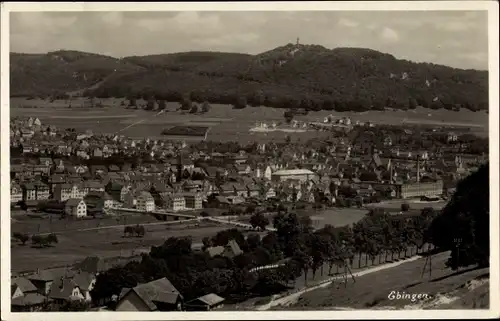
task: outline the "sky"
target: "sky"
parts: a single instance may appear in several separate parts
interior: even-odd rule
[[[215,51],[257,54],[290,43],[295,43],[298,37],[301,44],[317,44],[328,48],[345,47],[368,48],[391,54],[398,58],[421,62],[428,62],[466,69],[488,69],[488,27],[486,11],[297,11],[211,12],[207,11],[159,12],[116,12],[14,12],[10,14],[10,52],[41,53],[58,50],[76,50],[103,54],[118,57],[190,51]]]

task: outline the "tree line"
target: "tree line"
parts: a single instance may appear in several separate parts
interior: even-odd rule
[[[31,239],[32,243],[34,247],[42,248],[51,246],[53,244],[57,244],[59,241],[57,236],[55,233],[51,233],[47,235],[37,235],[29,236],[31,235],[24,233],[17,232],[13,233],[13,238],[19,241],[23,245],[24,245]]]

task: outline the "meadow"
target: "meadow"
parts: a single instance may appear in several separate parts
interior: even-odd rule
[[[488,308],[489,304],[489,268],[478,269],[470,268],[454,272],[444,265],[450,254],[446,252],[432,256],[432,274],[426,273],[422,278],[422,273],[426,260],[422,258],[411,262],[404,263],[397,267],[368,274],[357,278],[355,283],[350,282],[346,287],[335,284],[305,293],[297,301],[286,307],[276,307],[275,310],[342,310],[365,309],[419,309],[438,308],[442,309],[459,308],[463,309],[480,308]],[[389,295],[392,291],[397,291],[401,293],[418,294],[428,294],[431,298],[427,302],[420,301],[412,302],[408,299],[390,300]]]
[[[212,223],[202,222],[198,224],[190,223],[184,223],[170,224],[158,221],[153,225],[149,225],[138,217],[127,218],[127,225],[143,223],[147,232],[143,238],[133,237],[124,237],[124,224],[119,224],[112,228],[85,230],[81,230],[86,223],[67,223],[66,229],[57,233],[59,242],[50,247],[44,248],[34,248],[29,241],[25,246],[14,240],[11,243],[11,271],[16,272],[38,269],[45,269],[62,266],[69,266],[89,256],[96,255],[104,258],[136,256],[145,251],[149,251],[151,246],[157,246],[170,237],[180,237],[191,236],[194,246],[199,246],[204,236],[211,236],[229,227]],[[21,231],[25,233],[37,233],[36,228],[40,223],[35,220],[32,224],[20,221],[12,223],[12,232]],[[87,228],[96,227],[97,222],[92,222]],[[48,230],[46,224],[44,230]]]
[[[287,133],[278,131],[265,133],[249,132],[256,122],[284,122],[283,114],[285,110],[265,107],[248,107],[244,109],[233,109],[232,106],[212,104],[209,112],[202,114],[192,114],[177,110],[180,104],[174,102],[167,104],[167,112],[159,115],[155,112],[126,108],[120,104],[124,99],[109,99],[103,100],[103,108],[84,108],[77,102],[72,103],[73,108],[68,108],[68,103],[62,100],[51,102],[40,100],[28,100],[21,98],[11,98],[10,116],[38,117],[45,125],[53,125],[64,128],[70,127],[79,130],[85,130],[89,129],[96,133],[117,133],[134,138],[151,137],[161,137],[161,130],[178,125],[194,125],[211,127],[207,139],[218,141],[234,140],[236,136],[239,142],[282,140],[289,135],[295,140],[299,139],[304,141],[313,138],[319,138],[328,136],[327,132],[310,131],[303,133]],[[444,126],[466,126],[479,135],[487,135],[488,127],[488,114],[484,112],[473,112],[466,110],[456,112],[442,109],[436,110],[418,108],[410,111],[371,111],[362,113],[325,111],[311,112],[307,115],[299,115],[294,118],[300,121],[322,121],[326,116],[331,114],[337,117],[350,117],[355,121],[391,124],[430,124]]]

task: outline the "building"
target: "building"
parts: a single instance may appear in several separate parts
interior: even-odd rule
[[[36,192],[36,199],[39,200],[45,200],[49,199],[50,195],[50,190],[49,186],[41,182],[38,181],[34,183],[34,184]]]
[[[301,182],[305,182],[313,178],[315,175],[312,171],[305,169],[293,169],[291,170],[280,170],[273,173],[272,174],[272,180],[276,182],[281,182],[289,180],[297,180]]]
[[[13,285],[11,288],[13,292],[13,296],[11,299],[11,312],[37,312],[42,310],[42,308],[47,301],[50,301],[46,297],[38,293],[23,293],[17,285]]]
[[[86,195],[84,199],[86,204],[88,208],[106,209],[111,208],[116,206],[117,201],[114,200],[110,195],[103,191],[99,192],[91,191]]]
[[[50,289],[48,296],[49,299],[58,304],[62,304],[68,301],[84,301],[85,297],[77,283],[71,278],[66,278],[62,277],[55,280],[54,281]]]
[[[263,177],[267,180],[271,180],[272,176],[272,170],[270,166],[269,167],[268,165],[264,171]]]
[[[37,292],[44,296],[48,294],[55,278],[53,274],[50,271],[46,270],[41,270],[34,274],[27,277],[32,284],[37,288]]]
[[[75,217],[79,218],[84,217],[87,215],[87,207],[85,201],[82,199],[80,199],[73,198],[66,201],[64,211],[66,215]]]
[[[169,210],[174,211],[182,211],[186,209],[186,199],[184,195],[180,194],[168,194],[170,195],[165,195],[164,200],[164,207]]]
[[[443,193],[443,181],[439,179],[439,180],[424,182],[416,182],[401,184],[396,184],[396,193],[399,197],[404,199],[408,198],[423,197],[421,196],[432,197],[441,196]]]
[[[34,184],[32,183],[22,184],[22,197],[23,201],[32,201],[36,200],[36,188]]]
[[[155,204],[153,196],[149,192],[145,191],[141,191],[137,197],[137,203],[136,208],[141,211],[151,212],[155,210]]]
[[[202,197],[200,193],[184,193],[185,204],[185,208],[190,209],[195,209],[195,210],[204,208],[203,207],[202,204]]]
[[[54,199],[62,202],[71,199],[83,199],[88,193],[89,189],[86,187],[79,184],[59,184],[54,187]]]
[[[230,240],[226,246],[218,246],[206,248],[208,253],[211,257],[219,256],[223,256],[228,258],[232,258],[239,255],[243,253],[243,252],[236,241],[234,240]]]
[[[23,199],[23,193],[22,189],[19,185],[15,184],[11,184],[10,189],[10,193],[11,205],[15,205],[22,201]]]
[[[211,293],[198,298],[197,298],[186,303],[185,307],[187,311],[209,311],[222,308],[225,299],[213,293]]]
[[[91,296],[90,294],[94,287],[96,282],[96,275],[92,273],[80,271],[78,271],[72,278],[73,282],[77,285],[85,301],[90,302],[91,300]]]
[[[133,288],[124,288],[121,292],[116,307],[115,311],[133,311],[137,312],[146,311],[182,311],[183,297],[167,278],[162,278],[148,283],[140,284]]]

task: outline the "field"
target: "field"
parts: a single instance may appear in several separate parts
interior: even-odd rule
[[[30,116],[40,118],[43,124],[49,124],[64,128],[71,127],[80,130],[90,129],[96,133],[118,133],[131,137],[161,137],[161,131],[167,127],[179,125],[206,126],[211,127],[207,139],[218,141],[233,140],[236,136],[240,142],[282,140],[289,134],[294,139],[306,140],[312,138],[328,136],[327,132],[308,131],[303,133],[287,133],[279,131],[264,133],[252,132],[248,131],[259,121],[272,122],[284,121],[283,114],[285,110],[265,107],[248,107],[244,109],[234,109],[230,106],[213,104],[209,112],[205,114],[191,114],[175,110],[180,106],[176,103],[167,103],[167,112],[157,116],[155,112],[148,112],[143,110],[127,109],[119,104],[124,99],[111,99],[103,100],[104,107],[94,109],[78,107],[68,108],[68,103],[64,101],[56,101],[52,103],[40,100],[28,100],[21,98],[11,98],[11,117],[18,116]],[[331,112],[327,111],[311,112],[307,115],[296,116],[296,120],[307,121],[321,121],[329,114],[339,117],[347,116],[363,122],[370,121],[376,123],[399,124],[403,122],[455,126],[466,126],[472,129],[477,134],[487,135],[488,127],[488,114],[481,112],[474,113],[466,110],[456,112],[445,110],[433,110],[420,108],[412,111],[373,111],[361,113],[345,112]],[[26,108],[26,106],[36,106],[39,108]],[[80,106],[77,102],[72,106]]]
[[[390,201],[384,201],[379,203],[367,204],[366,207],[369,208],[383,208],[389,210],[400,210],[403,203],[406,203],[410,205],[410,209],[415,209],[420,210],[426,207],[431,207],[435,209],[441,209],[446,205],[446,201],[442,200],[434,202],[428,202],[417,200],[392,200]]]
[[[327,224],[335,226],[341,226],[350,225],[360,220],[367,214],[368,210],[364,209],[348,208],[349,209],[339,208],[332,208],[323,210],[303,212],[297,209],[297,214],[302,215],[310,215],[313,221],[317,222],[315,227],[320,228]]]
[[[375,272],[358,277],[355,283],[350,282],[346,288],[342,286],[338,287],[338,283],[305,293],[293,305],[274,309],[299,310],[315,310],[376,309],[391,309],[454,308],[489,308],[489,269],[464,269],[454,272],[445,267],[445,261],[449,256],[449,252],[432,256],[432,272],[431,276],[427,273],[421,278],[422,271],[425,263],[423,258],[402,264],[397,267]],[[412,302],[408,299],[390,300],[388,296],[392,290],[412,294],[427,294],[431,296],[430,300],[426,302],[420,301]]]
[[[158,246],[169,237],[175,237],[192,236],[194,246],[199,246],[203,237],[215,235],[219,231],[227,229],[229,227],[212,223],[187,223],[170,225],[148,218],[136,216],[127,218],[126,224],[135,224],[140,223],[145,225],[146,235],[142,238],[123,236],[123,230],[124,218],[118,224],[110,220],[100,224],[100,229],[94,229],[98,226],[96,221],[90,221],[70,222],[65,225],[65,221],[53,220],[52,231],[66,231],[58,233],[59,243],[47,248],[33,248],[29,242],[24,246],[15,241],[11,242],[11,268],[13,272],[32,270],[37,268],[44,269],[53,267],[71,265],[91,255],[97,255],[104,258],[115,257],[125,257],[137,255],[144,251],[148,251],[152,245]],[[40,225],[40,232],[48,231],[50,227],[50,221],[35,219],[31,222],[23,222],[19,220],[12,224],[12,232],[21,231],[27,233],[36,233]],[[115,225],[111,228],[101,228],[110,225]]]

